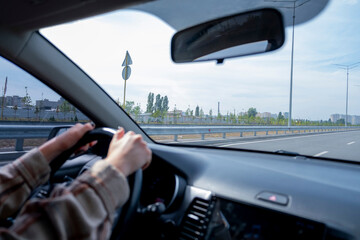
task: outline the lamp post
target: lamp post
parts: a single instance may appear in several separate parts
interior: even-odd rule
[[[345,127],[347,127],[348,117],[348,88],[349,74],[349,70],[353,69],[359,66],[360,62],[355,62],[357,63],[347,64],[349,65],[337,64],[333,64],[339,68],[346,70],[346,102],[346,108],[345,123]]]
[[[311,1],[312,0],[306,0],[303,2],[300,1],[302,0],[265,0],[265,2],[271,2],[288,3],[292,3],[293,5],[288,7],[286,6],[282,6],[278,8],[282,8],[291,9],[293,10],[292,23],[292,43],[291,58],[290,77],[290,85],[289,104],[289,108],[288,123],[288,127],[291,127],[292,111],[292,98],[293,78],[293,69],[294,49],[294,36],[295,30],[294,32],[295,20],[295,12],[296,8],[300,7],[307,3]],[[297,2],[301,2],[297,5],[296,4]]]

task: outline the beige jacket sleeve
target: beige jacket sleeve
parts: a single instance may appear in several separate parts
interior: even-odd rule
[[[0,219],[6,219],[15,213],[24,203],[34,188],[46,182],[49,178],[50,168],[46,160],[38,149],[33,149],[12,163],[0,168]]]
[[[4,229],[0,230],[0,238],[11,239],[104,239],[108,238],[110,233],[115,209],[125,203],[129,195],[129,189],[126,177],[106,162],[104,161],[99,161],[88,171],[79,177],[68,187],[63,186],[59,186],[55,188],[51,196],[47,199],[33,199],[26,203],[20,214],[16,219],[15,224],[9,229]]]

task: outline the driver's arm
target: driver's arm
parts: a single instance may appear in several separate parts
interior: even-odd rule
[[[50,168],[48,163],[38,149],[33,149],[10,164],[8,164],[0,169],[0,219],[3,220],[15,214],[24,203],[34,189],[38,186],[46,182],[49,176]]]
[[[11,228],[0,230],[0,237],[8,237],[13,239],[24,238],[49,239],[106,239],[109,235],[111,229],[114,212],[116,208],[124,203],[128,199],[129,191],[126,177],[141,167],[145,168],[151,162],[151,152],[140,136],[130,132],[125,135],[123,130],[119,130],[111,142],[107,158],[103,161],[98,162],[88,171],[79,177],[68,187],[60,186],[55,189],[50,198],[41,200],[32,200],[27,203]]]
[[[32,150],[10,164],[5,166],[0,169],[0,220],[3,220],[11,216],[19,210],[34,189],[48,180],[50,171],[49,164],[50,161],[63,151],[71,147],[88,131],[93,129],[92,125],[89,123],[84,125],[78,124],[73,127],[69,132],[53,139],[47,142],[38,148]]]

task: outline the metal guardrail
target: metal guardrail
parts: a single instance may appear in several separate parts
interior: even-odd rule
[[[200,134],[203,141],[207,134],[221,133],[223,138],[226,138],[226,133],[239,133],[239,137],[242,137],[244,132],[253,132],[254,136],[256,136],[258,132],[265,132],[266,136],[271,132],[275,132],[275,136],[279,134],[279,132],[288,133],[293,133],[296,131],[299,133],[320,132],[324,132],[339,131],[349,130],[360,129],[360,127],[352,127],[330,126],[294,126],[290,127],[284,126],[193,126],[189,127],[185,126],[164,127],[160,126],[154,127],[143,126],[142,129],[149,135],[174,135],[174,141],[178,141],[178,135],[185,135]]]
[[[0,139],[16,139],[15,150],[16,151],[23,151],[24,139],[44,138],[48,138],[50,132],[56,125],[43,126],[19,125],[0,125]]]
[[[174,141],[177,141],[179,135],[201,135],[201,139],[204,140],[206,135],[209,134],[220,133],[224,139],[227,133],[239,133],[239,137],[242,137],[244,132],[252,132],[256,136],[258,132],[263,132],[267,135],[271,132],[277,136],[281,131],[283,134],[296,132],[298,133],[321,132],[326,132],[350,130],[360,129],[360,127],[351,127],[329,126],[295,126],[291,127],[283,126],[185,126],[153,126],[145,125],[141,128],[150,136],[163,135],[169,135],[174,136]],[[0,125],[0,139],[16,139],[15,151],[23,151],[24,139],[47,138],[52,128],[59,125],[6,125]]]

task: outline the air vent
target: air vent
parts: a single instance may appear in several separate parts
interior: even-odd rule
[[[204,200],[199,198],[195,198],[192,202],[188,209],[186,214],[183,219],[180,230],[179,236],[179,240],[200,240],[204,239],[211,216],[213,207],[212,200]]]

